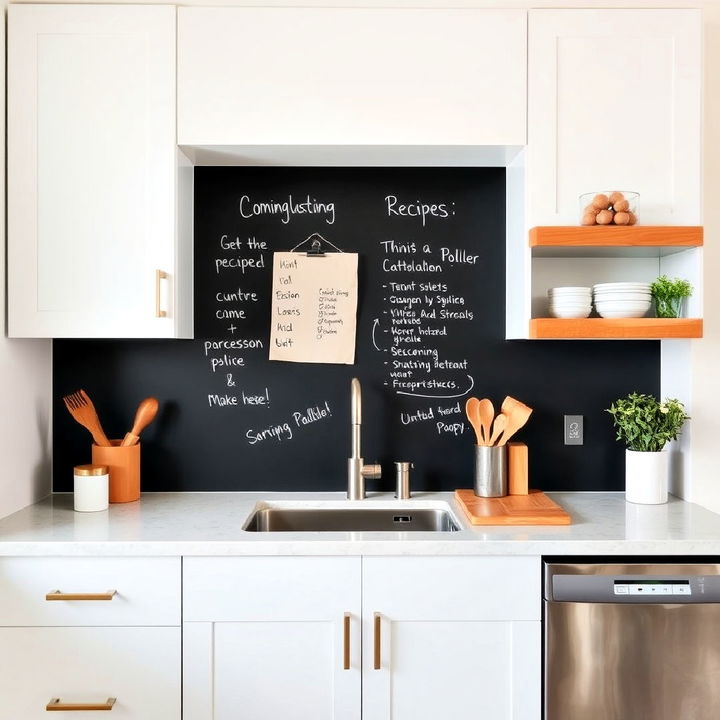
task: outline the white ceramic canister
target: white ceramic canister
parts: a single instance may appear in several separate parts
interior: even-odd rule
[[[74,467],[74,510],[80,512],[94,512],[108,509],[109,493],[109,475],[107,466],[88,464]]]

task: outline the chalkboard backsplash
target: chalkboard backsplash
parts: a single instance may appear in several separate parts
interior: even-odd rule
[[[346,460],[350,451],[350,379],[359,376],[363,387],[363,452],[366,462],[381,462],[385,477],[368,483],[369,489],[393,489],[393,460],[413,461],[412,489],[451,489],[471,486],[474,435],[462,411],[468,393],[500,403],[508,393],[536,409],[528,425],[517,437],[529,443],[531,486],[547,490],[617,490],[623,487],[623,447],[615,442],[610,420],[603,411],[612,400],[633,390],[659,393],[660,350],[658,342],[528,342],[504,340],[505,256],[505,171],[501,168],[196,168],[195,172],[195,334],[194,341],[105,341],[59,340],[54,342],[54,490],[71,490],[73,465],[89,461],[89,435],[72,421],[59,398],[83,386],[94,400],[109,436],[120,437],[129,429],[137,402],[149,394],[161,400],[159,419],[143,434],[143,490],[343,490],[346,486]],[[273,252],[291,250],[316,231],[343,251],[357,253],[359,290],[355,365],[312,364],[269,361],[271,282]],[[563,445],[563,414],[579,414],[585,417],[585,445]]]

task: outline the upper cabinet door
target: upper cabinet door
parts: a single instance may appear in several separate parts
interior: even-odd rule
[[[9,335],[14,336],[49,337],[171,337],[177,334],[175,249],[176,163],[175,122],[175,8],[167,6],[11,5],[9,12],[8,69],[8,225],[9,247]]]
[[[181,145],[524,145],[526,141],[526,11],[410,9],[260,8],[211,8],[183,7],[178,9],[178,140]]]
[[[643,224],[701,224],[701,16],[699,10],[646,10],[536,10],[529,13],[528,142],[528,225],[579,224],[579,195],[585,192],[609,190],[639,191],[638,219]]]

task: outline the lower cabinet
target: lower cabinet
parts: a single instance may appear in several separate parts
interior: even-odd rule
[[[0,719],[5,720],[45,720],[49,709],[65,712],[65,717],[96,717],[90,710],[112,710],[111,718],[129,720],[178,720],[181,716],[179,685],[180,647],[180,627],[17,627],[0,629]]]
[[[441,717],[456,720],[540,720],[541,686],[540,562],[538,558],[476,557],[427,557],[381,558],[364,558],[363,562],[363,719],[367,720],[436,720]]]
[[[184,720],[238,720],[261,717],[265,720],[433,720],[441,717],[456,720],[537,720],[540,716],[541,653],[540,606],[540,567],[539,558],[485,558],[417,557],[357,558],[264,557],[260,558],[187,558],[184,562],[184,621],[183,664]]]
[[[112,711],[108,717],[126,720],[181,720],[181,561],[179,557],[1,557],[0,562],[0,720],[38,720],[48,717],[48,711],[63,712],[65,718],[94,718],[101,711]]]
[[[361,696],[360,643],[361,602],[361,562],[359,558],[325,558],[255,557],[251,558],[188,558],[184,559],[183,720],[340,720],[359,720]]]

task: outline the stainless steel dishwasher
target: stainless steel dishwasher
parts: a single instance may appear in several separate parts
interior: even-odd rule
[[[545,563],[544,604],[545,641],[544,674],[545,720],[717,720],[720,716],[720,564],[699,563],[681,564],[652,562],[648,563]]]

